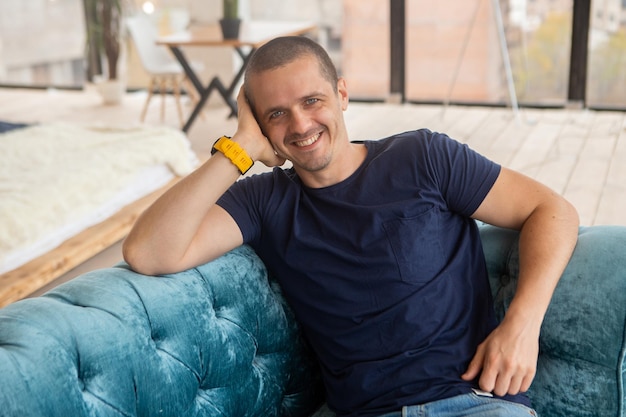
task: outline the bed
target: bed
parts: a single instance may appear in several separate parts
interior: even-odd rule
[[[0,180],[0,307],[23,298],[124,237],[139,214],[167,188],[195,167],[197,160],[185,135],[174,128],[141,126],[125,129],[62,123],[52,123],[28,126],[0,122]]]

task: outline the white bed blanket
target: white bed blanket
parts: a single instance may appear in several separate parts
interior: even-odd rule
[[[29,127],[0,134],[0,273],[13,269],[31,258],[47,251],[67,238],[113,214],[123,206],[157,189],[176,175],[187,175],[195,166],[197,161],[184,134],[177,130],[165,127],[140,127],[125,129],[114,129],[56,123]]]

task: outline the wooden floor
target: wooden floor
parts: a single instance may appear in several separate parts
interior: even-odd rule
[[[399,132],[423,127],[446,133],[499,163],[522,172],[545,183],[567,198],[578,208],[582,225],[611,224],[626,225],[626,112],[600,112],[585,110],[556,110],[522,109],[517,112],[506,108],[480,107],[351,103],[345,115],[351,139],[373,139]],[[143,92],[128,94],[120,106],[104,106],[95,92],[90,89],[80,92],[9,89],[0,89],[0,120],[32,123],[58,121],[116,126],[137,125],[146,96]],[[193,148],[201,159],[208,157],[213,142],[218,136],[235,133],[236,119],[228,119],[229,110],[214,96],[188,133]],[[119,243],[59,279],[56,283],[62,282],[88,270],[108,266],[122,259]],[[153,98],[145,123],[180,126],[173,98],[168,95],[163,122],[160,117],[160,97]],[[255,164],[253,172],[264,171],[263,165]],[[187,115],[190,110],[189,102],[184,100],[184,111]]]

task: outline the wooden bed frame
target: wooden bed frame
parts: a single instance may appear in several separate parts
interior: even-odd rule
[[[175,178],[163,187],[131,203],[106,220],[87,229],[67,240],[58,247],[18,268],[0,275],[0,308],[27,296],[51,282],[73,268],[124,238],[140,214],[171,186],[181,178]]]

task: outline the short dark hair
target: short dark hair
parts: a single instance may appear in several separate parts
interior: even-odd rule
[[[334,92],[337,92],[337,84],[338,78],[337,71],[330,57],[323,47],[313,40],[303,36],[287,36],[273,39],[260,47],[253,53],[246,68],[244,82],[244,91],[249,100],[251,99],[248,81],[252,75],[271,70],[284,66],[303,56],[309,55],[315,57],[318,62],[321,75],[332,85]]]

